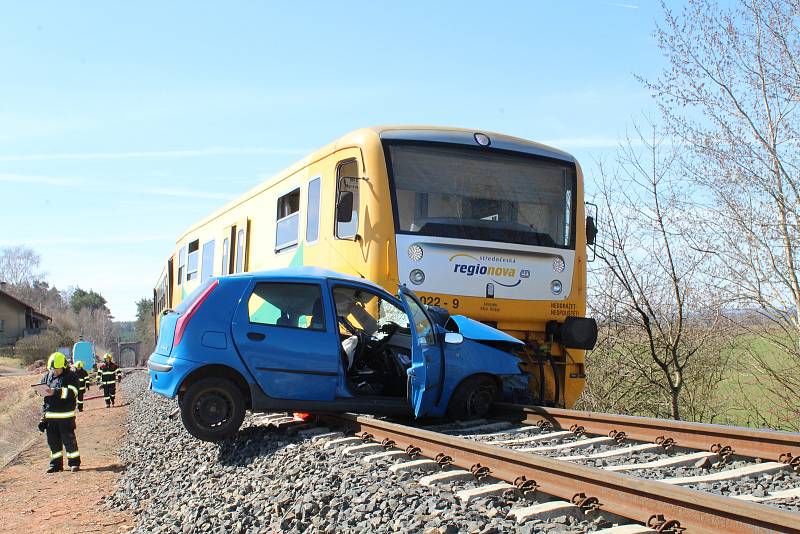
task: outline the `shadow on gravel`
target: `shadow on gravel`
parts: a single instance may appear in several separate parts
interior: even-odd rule
[[[287,435],[285,431],[271,426],[250,426],[241,429],[236,436],[219,443],[218,461],[221,465],[242,467],[251,465],[260,458],[266,457],[281,449],[300,440],[295,436]]]
[[[117,473],[125,471],[125,466],[120,464],[112,464],[110,465],[94,467],[81,467],[81,471],[107,472],[112,472]]]

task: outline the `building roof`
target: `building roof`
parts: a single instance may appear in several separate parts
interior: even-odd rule
[[[29,309],[31,312],[33,314],[46,319],[50,321],[52,318],[42,313],[37,311],[33,306],[25,302],[5,291],[0,290],[0,298],[5,298],[22,306],[26,308],[26,312]]]

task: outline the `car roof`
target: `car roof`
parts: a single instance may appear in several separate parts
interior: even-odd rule
[[[308,266],[301,267],[291,267],[242,273],[220,277],[221,278],[258,277],[267,277],[275,279],[304,278],[316,280],[328,279],[329,280],[338,280],[352,282],[371,287],[387,293],[386,289],[373,282],[366,279],[331,270],[318,267]]]

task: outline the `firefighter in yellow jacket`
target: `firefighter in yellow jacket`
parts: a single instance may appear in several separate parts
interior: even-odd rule
[[[43,416],[38,426],[39,430],[46,433],[47,441],[50,451],[50,463],[47,472],[51,473],[63,470],[63,458],[65,454],[71,471],[78,471],[81,461],[75,434],[75,413],[78,394],[78,380],[74,373],[68,368],[65,355],[57,351],[51,355],[48,361],[48,371],[40,383],[48,385],[44,394]]]
[[[122,376],[121,370],[114,362],[110,353],[104,354],[104,363],[101,364],[97,372],[97,380],[104,393],[104,398],[107,409],[115,404],[116,386],[116,382],[120,381]]]

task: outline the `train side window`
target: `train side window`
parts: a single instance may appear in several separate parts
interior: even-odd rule
[[[179,263],[177,281],[177,285],[182,285],[185,274],[186,268],[186,246],[180,248],[179,255]]]
[[[359,181],[359,168],[358,161],[354,159],[339,163],[337,169],[336,236],[343,239],[353,239],[358,234]]]
[[[213,277],[213,263],[214,257],[215,241],[212,240],[204,243],[202,250],[202,267],[201,276],[203,280]]]
[[[199,240],[196,240],[189,243],[188,248],[187,273],[186,281],[189,281],[198,278],[199,262]]]
[[[308,185],[307,211],[306,230],[306,237],[305,239],[307,243],[312,243],[317,241],[319,233],[319,216],[321,189],[321,179],[318,177],[311,180]]]
[[[221,275],[225,275],[229,274],[229,246],[229,238],[223,238],[222,249],[222,256],[221,269],[220,271]]]
[[[279,198],[277,203],[276,228],[276,239],[275,250],[280,251],[296,245],[298,241],[299,223],[300,189],[298,188]]]

